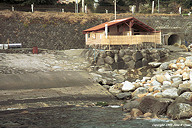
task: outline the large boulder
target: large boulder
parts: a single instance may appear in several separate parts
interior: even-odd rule
[[[163,86],[171,86],[172,83],[169,81],[163,81]]]
[[[149,60],[145,58],[143,58],[142,61],[142,65],[144,66],[148,66]]]
[[[171,79],[173,82],[173,83],[177,81],[178,83],[178,81],[182,81],[182,75],[173,75],[172,74]]]
[[[182,97],[178,97],[174,102],[170,104],[167,110],[167,116],[172,118],[173,119],[177,119],[188,118],[192,117],[192,102],[187,100],[186,99]]]
[[[148,112],[153,113],[158,115],[162,115],[161,114],[165,113],[167,108],[170,103],[171,102],[166,102],[164,101],[162,102],[158,99],[151,96],[147,96],[142,98],[140,103],[138,107],[143,113],[147,113]]]
[[[155,97],[156,98],[162,98],[162,92],[158,92],[152,95]]]
[[[177,94],[178,89],[176,88],[171,88],[167,89],[162,92],[162,96],[165,98],[173,98],[174,99],[178,97],[178,92]]]
[[[180,84],[184,83],[181,81],[183,80],[177,80],[179,81],[175,81],[170,85],[173,87],[178,88]]]
[[[129,55],[125,55],[125,56],[121,58],[125,61],[123,62],[128,62],[132,60],[133,58],[130,56]]]
[[[138,108],[139,104],[139,102],[135,100],[133,101],[128,101],[128,102],[124,104],[123,109],[125,111],[129,112],[134,108]]]
[[[179,57],[176,62],[177,63],[184,63],[186,60],[187,59],[183,57]]]
[[[125,53],[124,49],[120,49],[119,52],[119,56],[122,57],[126,54]]]
[[[156,68],[160,66],[161,64],[161,62],[152,62],[148,63],[148,65],[154,68]]]
[[[126,55],[130,55],[130,57],[133,53],[130,49],[126,49],[124,50],[125,54]]]
[[[141,52],[140,51],[136,51],[135,54],[134,52],[132,56],[135,61],[143,60],[142,59],[143,57]]]
[[[183,94],[185,92],[190,92],[190,89],[188,88],[182,88],[177,90],[179,91],[177,92],[179,96],[180,95]]]
[[[103,60],[108,64],[113,64],[114,63],[114,59],[112,57],[108,56]]]
[[[116,96],[117,98],[122,100],[123,99],[130,99],[131,97],[131,92],[125,92],[123,93],[118,93]]]
[[[127,92],[130,91],[135,90],[135,88],[134,84],[130,83],[132,82],[126,81],[121,84],[123,84],[122,89],[123,92]]]
[[[190,86],[190,90],[192,91],[192,83]]]
[[[186,92],[182,93],[179,97],[181,97],[192,102],[192,92]]]
[[[148,89],[147,89],[143,87],[141,87],[137,88],[132,94],[132,97],[140,97],[140,95],[143,95],[148,93]]]
[[[143,60],[138,60],[137,62],[136,60],[135,67],[135,68],[139,68],[143,66],[142,61]]]
[[[177,64],[172,63],[170,64],[169,65],[169,69],[172,69],[170,70],[175,69],[177,70],[178,69]]]
[[[184,83],[186,84],[181,84],[179,85],[179,89],[186,88],[190,89],[190,87],[192,84],[192,83]]]
[[[144,114],[138,109],[137,108],[133,108],[130,113],[132,117],[132,118],[136,118]]]
[[[185,65],[191,68],[192,68],[192,61],[190,60],[186,60],[185,63]]]
[[[179,69],[184,69],[185,65],[184,63],[178,63],[176,64],[178,68]]]
[[[97,60],[97,61],[96,65],[99,66],[106,64],[105,63],[103,58],[99,57]]]
[[[114,95],[115,95],[121,92],[122,91],[116,88],[114,87],[116,86],[112,86],[109,88],[109,92],[113,94]]]
[[[161,86],[161,83],[155,80],[152,80],[151,85],[152,86]]]
[[[99,54],[101,58],[105,58],[106,56],[106,52],[104,51],[100,51],[100,54]]]
[[[165,76],[163,75],[156,75],[156,80],[162,84],[164,83],[162,82],[167,80]]]
[[[130,61],[126,63],[128,67],[128,68],[133,69],[135,68],[135,61],[134,60],[130,60]]]
[[[113,58],[114,57],[114,53],[110,52],[112,51],[107,51],[106,54],[106,56],[109,56]]]
[[[169,66],[170,62],[164,62],[166,63],[162,63],[159,68],[162,70],[168,70],[169,68]]]
[[[150,56],[152,59],[152,61],[156,61],[160,60],[160,55],[157,53],[153,54],[150,55]]]
[[[189,80],[190,78],[190,73],[189,72],[185,72],[181,75],[183,76],[183,80]]]
[[[169,70],[169,64],[174,63],[176,63],[176,60],[172,60],[172,61],[162,63],[160,67],[161,70]]]

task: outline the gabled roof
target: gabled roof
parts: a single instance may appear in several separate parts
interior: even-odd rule
[[[109,27],[114,25],[126,23],[132,20],[133,20],[135,26],[134,27],[138,28],[139,30],[139,28],[148,32],[152,32],[156,30],[154,29],[140,21],[133,17],[128,17],[130,18],[119,19],[103,23],[94,27],[87,29],[83,31],[84,34],[88,32],[103,30],[105,29],[105,24],[109,25],[107,26]]]

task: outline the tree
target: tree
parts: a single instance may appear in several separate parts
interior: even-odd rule
[[[87,5],[89,9],[93,10],[94,6],[94,0],[85,0],[85,5]]]
[[[99,6],[112,6],[113,4],[113,0],[99,0]]]

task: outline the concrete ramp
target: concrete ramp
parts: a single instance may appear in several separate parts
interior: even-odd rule
[[[88,72],[82,71],[63,71],[61,72],[41,72],[37,73],[17,74],[9,74],[11,75],[0,74],[0,111],[4,110],[13,109],[25,109],[29,107],[33,108],[59,106],[71,104],[90,102],[90,104],[95,101],[110,101],[115,98],[104,88],[96,83],[90,81]]]
[[[25,89],[40,89],[51,88],[70,87],[83,86],[87,85],[91,85],[93,84],[89,79],[89,74],[84,71],[61,71],[57,72],[43,72],[35,73],[17,74],[0,74],[0,89],[3,90]]]

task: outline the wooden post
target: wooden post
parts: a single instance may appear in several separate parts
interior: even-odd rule
[[[34,11],[34,4],[31,4],[31,8],[33,14]]]
[[[75,3],[75,13],[78,13],[78,0],[76,0]]]
[[[179,12],[180,16],[182,12],[181,10],[181,7],[179,7]]]
[[[89,12],[87,10],[87,5],[85,5],[85,13]]]
[[[154,12],[154,1],[152,1],[152,15]]]
[[[160,9],[159,5],[160,6],[159,0],[158,1],[158,14],[160,12],[159,7]]]
[[[132,13],[133,14],[134,14],[135,8],[133,5],[131,9]]]
[[[88,38],[88,34],[86,32],[85,37],[85,42],[87,43]]]
[[[114,7],[115,19],[116,21],[116,0],[114,0]]]
[[[12,6],[12,11],[14,11],[14,6]]]
[[[107,40],[108,32],[108,24],[105,24],[105,34]]]
[[[129,26],[130,36],[132,36],[132,28],[133,24],[131,20],[129,23]]]
[[[9,49],[9,38],[7,39],[8,47]]]
[[[82,0],[82,13],[86,12],[85,11],[84,0]]]

